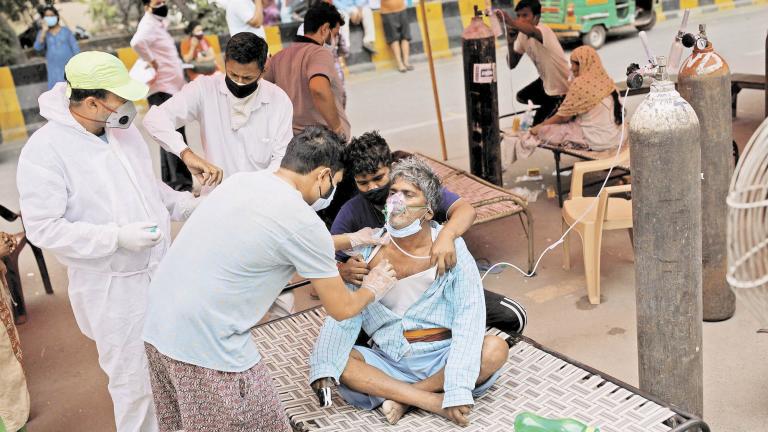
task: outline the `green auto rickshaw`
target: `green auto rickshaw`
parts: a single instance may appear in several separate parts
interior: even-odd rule
[[[629,29],[648,30],[652,28],[656,22],[655,6],[659,0],[542,0],[541,22],[551,27],[561,40],[581,39],[583,43],[597,49],[605,43],[608,32],[622,32]]]

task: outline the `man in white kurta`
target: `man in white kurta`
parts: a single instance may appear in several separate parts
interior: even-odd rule
[[[109,378],[108,388],[113,401],[117,432],[150,432],[158,430],[153,406],[146,358],[141,337],[149,285],[154,270],[167,251],[171,237],[170,220],[186,220],[198,202],[191,193],[174,191],[155,177],[148,148],[138,129],[131,123],[136,113],[131,101],[145,98],[148,86],[130,79],[124,66],[115,56],[93,50],[73,57],[64,69],[69,84],[61,83],[39,97],[40,114],[49,121],[29,138],[20,155],[17,176],[21,210],[27,236],[31,242],[54,253],[68,268],[70,302],[77,322],[83,334],[95,341],[101,367]]]
[[[206,160],[222,169],[225,177],[241,172],[249,172],[267,169],[274,171],[279,167],[287,146],[293,136],[292,128],[293,106],[285,92],[275,85],[261,78],[267,58],[268,48],[265,41],[252,33],[243,32],[232,36],[225,49],[225,73],[199,77],[187,85],[162,105],[152,107],[143,120],[143,124],[150,135],[169,151],[178,155],[188,147],[176,129],[198,120],[200,124],[203,146]]]

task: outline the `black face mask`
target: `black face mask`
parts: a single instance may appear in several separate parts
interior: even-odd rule
[[[384,205],[389,195],[390,188],[390,184],[361,193],[366,200],[375,205],[380,206]]]
[[[152,13],[157,16],[162,17],[167,17],[169,11],[167,5],[162,5],[151,9]]]
[[[227,76],[225,74],[225,81],[226,85],[229,90],[235,97],[240,98],[244,98],[250,95],[255,92],[258,87],[258,78],[251,83],[243,85],[240,85],[236,83]]]

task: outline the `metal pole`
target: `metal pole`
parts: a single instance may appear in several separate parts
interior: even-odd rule
[[[462,52],[463,58],[470,166],[471,173],[502,187],[502,172],[496,70],[495,38],[491,29],[483,23],[481,14],[475,6],[475,16],[462,34]]]
[[[727,265],[727,211],[726,199],[734,166],[732,145],[731,88],[731,76],[728,64],[714,51],[711,42],[704,41],[694,47],[692,54],[684,63],[678,75],[678,88],[680,95],[694,108],[700,123],[700,140],[702,180],[701,184],[702,200],[702,258],[703,276],[702,280],[703,316],[704,321],[722,321],[731,318],[735,311],[735,295],[726,281]]]
[[[425,4],[425,0],[419,0],[420,8],[422,16],[424,29],[424,44],[427,54],[432,86],[434,100],[437,118],[443,161],[447,161],[448,158],[441,112],[439,96],[436,80],[430,37],[427,17]]]
[[[630,123],[633,217],[634,232],[639,374],[640,388],[684,410],[702,416],[703,406],[701,226],[700,143],[699,123],[694,110],[675,90],[674,84],[667,80],[665,72],[658,75],[662,80],[653,83],[649,94],[637,109]],[[661,56],[658,60],[659,68],[666,64]]]

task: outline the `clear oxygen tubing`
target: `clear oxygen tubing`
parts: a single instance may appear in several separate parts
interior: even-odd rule
[[[526,277],[532,277],[535,273],[541,261],[546,254],[564,242],[564,240],[576,224],[578,224],[586,215],[590,213],[597,204],[598,200],[596,198],[590,205],[563,234],[559,239],[544,249],[536,261],[533,269],[528,273],[513,264],[506,262],[500,262],[493,265],[485,271],[481,278],[481,282],[495,267],[503,266],[512,267]],[[618,147],[614,158],[614,162],[608,170],[607,174],[601,185],[600,189],[597,196],[602,192],[611,176],[613,170],[618,163],[622,148],[624,144],[624,140],[626,128],[626,108],[622,107],[622,125]],[[622,100],[622,105],[626,107],[626,99],[630,90],[628,87]]]

